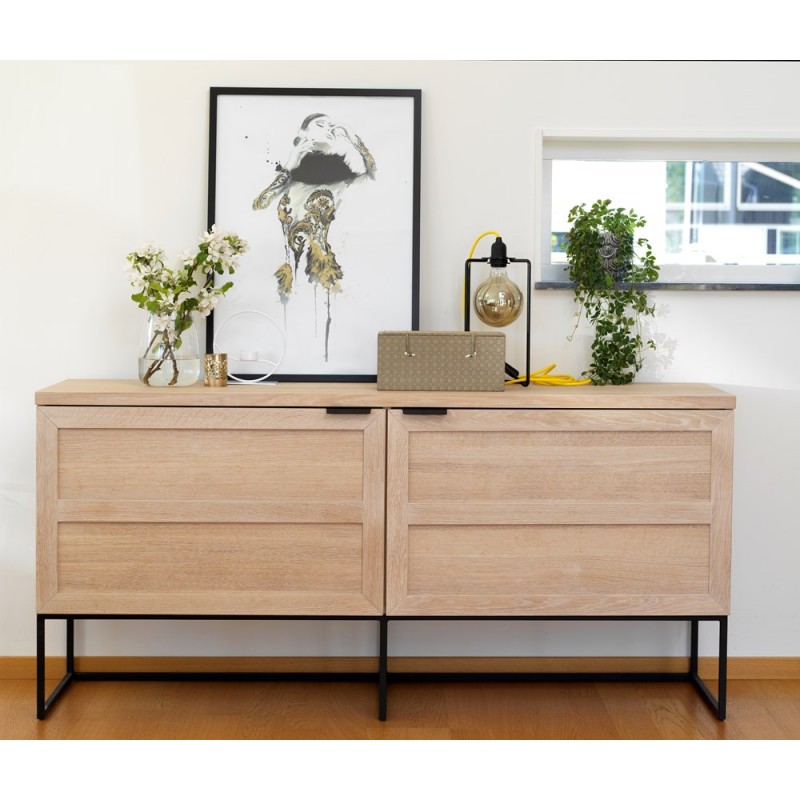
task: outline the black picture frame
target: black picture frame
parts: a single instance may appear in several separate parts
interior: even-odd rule
[[[419,330],[419,276],[421,91],[417,89],[248,88],[210,87],[208,226],[237,233],[251,245],[234,277],[234,286],[207,318],[206,352],[227,352],[233,380],[374,382],[377,378],[377,334],[379,330]],[[261,348],[280,348],[275,341],[259,344],[275,326],[284,330],[285,357],[271,375]],[[223,328],[237,314],[238,320],[223,333]]]

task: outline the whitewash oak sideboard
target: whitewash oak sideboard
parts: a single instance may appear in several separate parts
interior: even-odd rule
[[[558,680],[689,680],[724,720],[730,586],[733,395],[706,385],[641,383],[623,387],[510,387],[502,393],[380,392],[374,384],[294,383],[156,389],[131,381],[70,380],[37,392],[37,715],[42,718],[74,679],[136,679],[137,673],[94,673],[75,670],[74,621],[107,618],[347,619],[377,622],[378,673],[318,677],[370,679],[378,685],[378,715],[387,718],[387,685],[394,680],[459,678],[454,674],[393,673],[388,668],[389,625],[395,620],[620,620],[681,620],[688,623],[687,670],[681,673],[561,674]],[[49,696],[45,696],[45,621],[66,621],[66,674]],[[715,697],[698,674],[699,623],[718,623],[718,686]],[[553,674],[481,674],[472,679],[537,680]],[[204,673],[204,678],[242,679],[242,674]],[[256,673],[249,680],[292,676]]]

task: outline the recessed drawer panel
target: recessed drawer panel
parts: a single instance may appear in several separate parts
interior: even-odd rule
[[[709,526],[583,526],[509,525],[505,526],[413,526],[409,528],[408,594],[485,595],[569,595],[634,593],[653,596],[673,593],[706,594],[709,589]]]
[[[61,499],[111,499],[120,497],[147,502],[163,502],[171,500],[297,500],[334,496],[340,500],[361,500],[363,492],[363,437],[361,431],[333,430],[273,430],[258,428],[238,430],[204,430],[192,429],[152,430],[144,428],[119,429],[61,430],[59,437],[58,477]]]
[[[409,442],[409,500],[415,503],[442,499],[467,501],[483,494],[487,479],[506,497],[514,501],[563,499],[603,501],[618,494],[623,487],[630,497],[654,501],[663,498],[708,499],[710,495],[710,433],[676,431],[654,432],[630,431],[559,431],[476,432],[465,431],[456,436],[451,433],[412,433]]]

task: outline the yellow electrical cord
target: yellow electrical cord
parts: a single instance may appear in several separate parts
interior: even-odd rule
[[[502,237],[499,232],[491,230],[492,231],[485,231],[478,236],[473,243],[469,253],[468,260],[473,258],[473,255],[477,246],[481,239],[488,235],[493,235],[496,237]],[[467,298],[466,300],[466,284],[464,280],[462,283],[462,316],[465,316]],[[469,264],[467,268],[471,268]]]
[[[528,379],[531,384],[561,386],[575,386],[592,384],[590,379],[577,379],[570,375],[564,374],[550,374],[556,365],[552,364],[529,375]],[[472,259],[476,248],[481,239],[488,235],[501,236],[499,232],[491,230],[482,233],[476,238],[471,247],[468,259]],[[523,375],[514,379],[505,380],[505,385],[523,383],[527,380]],[[465,282],[462,286],[462,314],[464,314],[467,300]],[[527,301],[530,302],[530,296]]]
[[[551,363],[551,365],[529,375],[530,383],[540,385],[574,386],[581,385],[586,385],[591,383],[591,379],[577,379],[570,375],[562,374],[550,374],[556,365]],[[515,379],[510,379],[505,381],[506,385],[525,382],[525,377],[519,377]]]

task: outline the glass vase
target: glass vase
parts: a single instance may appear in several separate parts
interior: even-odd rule
[[[176,322],[154,314],[149,314],[143,329],[139,349],[138,369],[139,379],[148,386],[157,387],[178,387],[191,385],[198,381],[201,365],[197,329],[192,323],[191,317],[176,326]]]

